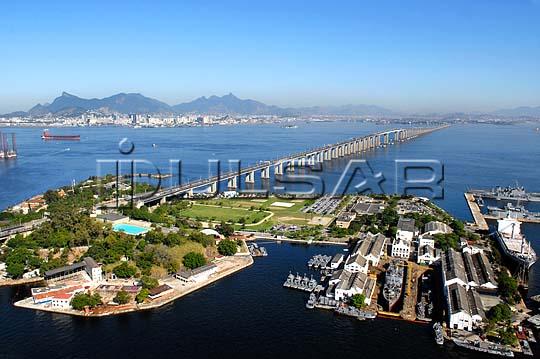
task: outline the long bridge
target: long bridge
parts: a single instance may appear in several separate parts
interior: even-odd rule
[[[406,128],[389,130],[365,136],[359,137],[294,154],[274,160],[261,161],[257,164],[242,168],[237,171],[231,171],[204,179],[200,179],[176,186],[163,189],[151,195],[142,193],[132,197],[134,203],[139,207],[143,205],[163,203],[170,199],[182,196],[193,196],[194,190],[206,189],[211,193],[217,193],[219,181],[227,181],[227,187],[231,190],[237,189],[240,182],[243,178],[246,184],[254,184],[256,173],[260,174],[261,179],[270,179],[272,168],[275,176],[282,176],[285,171],[293,171],[296,166],[304,167],[311,166],[345,156],[354,155],[381,147],[407,141],[449,126],[440,126],[427,128]]]

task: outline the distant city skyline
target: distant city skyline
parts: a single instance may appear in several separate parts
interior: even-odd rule
[[[0,89],[0,113],[27,110],[38,103],[50,102],[64,91],[86,98],[100,98],[123,92],[141,93],[172,105],[193,100],[198,97],[233,93],[238,96],[282,107],[293,107],[359,104],[375,105],[406,113],[423,112],[484,112],[522,106],[540,106],[540,30],[537,24],[540,4],[537,0],[495,1],[478,0],[474,2],[392,1],[330,3],[313,1],[304,3],[276,2],[267,3],[239,2],[174,2],[170,1],[115,3],[102,2],[82,3],[65,1],[8,3],[0,4],[0,38],[5,53],[0,59],[2,78]]]

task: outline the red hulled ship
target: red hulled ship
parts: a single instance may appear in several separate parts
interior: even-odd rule
[[[80,140],[80,135],[54,135],[50,134],[48,130],[44,130],[42,136],[40,137],[44,140],[67,140],[76,141]]]

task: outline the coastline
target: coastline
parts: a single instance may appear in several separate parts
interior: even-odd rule
[[[242,255],[244,254],[231,257],[224,257],[217,260],[215,264],[218,266],[218,271],[207,280],[196,283],[181,284],[179,280],[172,278],[168,278],[162,281],[173,288],[173,292],[169,295],[157,298],[149,303],[137,304],[128,304],[95,309],[88,311],[79,311],[72,309],[54,308],[33,304],[33,299],[29,297],[12,304],[17,307],[47,312],[85,317],[101,317],[148,310],[158,308],[173,302],[182,297],[198,290],[221,279],[233,274],[252,265],[254,261],[251,255]]]
[[[35,277],[31,278],[12,279],[8,279],[0,280],[0,287],[6,287],[31,284],[36,283],[38,283],[44,281],[44,277]]]

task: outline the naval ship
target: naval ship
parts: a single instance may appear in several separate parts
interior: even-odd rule
[[[476,196],[490,199],[501,200],[512,200],[521,201],[540,202],[540,193],[533,193],[527,192],[523,186],[519,186],[516,182],[516,186],[510,186],[502,187],[498,186],[493,188],[489,190],[473,189],[468,192]]]
[[[537,261],[537,256],[530,243],[521,232],[520,228],[521,224],[516,218],[514,218],[508,213],[507,217],[497,221],[498,225],[496,233],[496,238],[505,255],[525,268],[529,268]]]
[[[385,281],[383,289],[383,296],[388,304],[388,311],[392,311],[395,305],[401,296],[402,289],[404,276],[404,269],[401,261],[391,261],[385,275]]]

